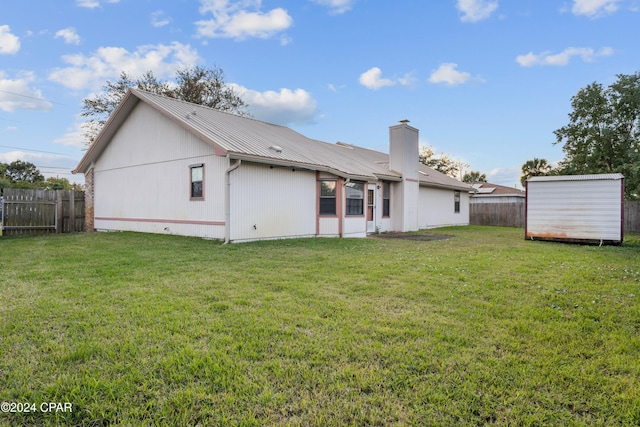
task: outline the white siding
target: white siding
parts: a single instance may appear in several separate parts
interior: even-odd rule
[[[319,217],[319,235],[325,237],[335,237],[339,236],[339,232],[340,222],[339,218],[335,217]]]
[[[366,237],[366,216],[346,216],[344,220],[343,237]]]
[[[533,237],[554,239],[599,240],[613,241],[617,242],[622,240],[622,192],[620,180],[566,180],[562,181],[529,181],[527,192],[527,237]]]
[[[315,236],[316,232],[316,176],[315,172],[289,168],[273,167],[243,161],[240,167],[231,173],[230,181],[231,185],[231,241]]]
[[[445,226],[460,225],[469,225],[469,194],[464,191],[460,191],[460,213],[454,213],[454,190],[434,188],[421,186],[419,194],[419,229],[425,229]]]
[[[121,230],[188,235],[215,238],[224,238],[224,173],[229,160],[215,155],[213,148],[159,114],[145,104],[139,104],[116,134],[95,164],[95,228],[101,230]],[[204,163],[204,201],[190,201],[190,165]]]

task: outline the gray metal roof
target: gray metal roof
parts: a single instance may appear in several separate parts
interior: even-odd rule
[[[543,181],[583,181],[606,180],[619,180],[624,179],[623,175],[619,173],[613,173],[609,174],[599,174],[577,175],[568,175],[546,176],[540,176],[532,177],[527,180],[528,182]]]
[[[222,151],[231,158],[241,159],[270,164],[288,165],[315,170],[330,172],[347,178],[367,180],[385,179],[400,180],[402,174],[389,170],[389,156],[385,153],[341,143],[333,144],[311,139],[287,127],[268,123],[167,97],[143,91],[132,89],[114,112],[101,132],[76,168],[75,172],[85,172],[93,161],[97,159],[117,130],[138,102],[144,102],[171,120],[198,136],[205,142]],[[419,165],[424,174],[419,178],[422,184],[469,190],[469,186],[423,165]]]

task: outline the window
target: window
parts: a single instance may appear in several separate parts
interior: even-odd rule
[[[382,212],[383,217],[389,217],[390,215],[390,183],[388,182],[384,182],[382,183],[383,195],[383,214]]]
[[[320,189],[319,212],[320,215],[336,215],[336,181],[320,181]]]
[[[360,182],[350,182],[346,184],[346,215],[364,215],[364,183]]]
[[[460,213],[460,191],[454,191],[454,213]]]
[[[191,182],[190,195],[191,199],[203,199],[203,181],[204,165],[202,164],[190,166],[190,178]]]

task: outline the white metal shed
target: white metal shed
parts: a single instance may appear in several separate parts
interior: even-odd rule
[[[623,174],[606,174],[532,177],[527,181],[525,217],[525,238],[532,240],[545,240],[597,244],[606,244],[621,245],[624,237],[624,178]]]

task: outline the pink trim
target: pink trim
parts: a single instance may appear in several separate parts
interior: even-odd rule
[[[214,152],[216,156],[221,157],[226,157],[226,152],[216,147],[214,147]]]
[[[625,180],[626,179],[622,178],[621,183],[621,215],[620,236],[620,243],[621,245],[624,239],[624,216],[625,210],[624,206],[625,200]]]
[[[419,181],[420,180],[416,179],[405,178],[405,181],[414,182],[419,183]]]
[[[181,220],[161,219],[139,218],[125,218],[103,217],[95,217],[95,220],[114,221],[142,222],[151,223],[151,222],[166,223],[182,224],[199,225],[207,225],[224,226],[226,222],[222,221],[195,221]]]

